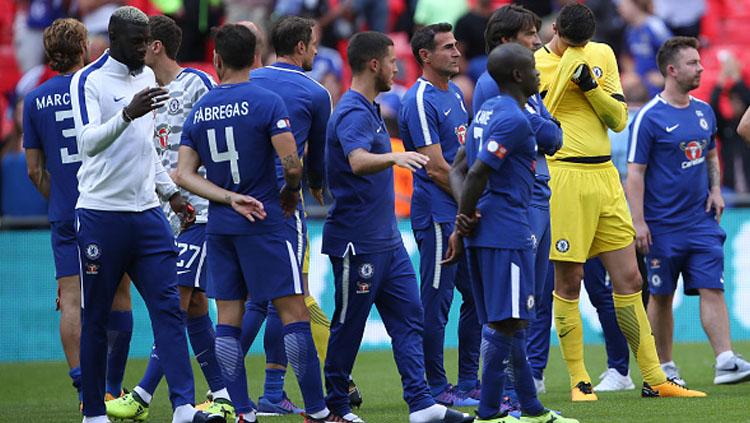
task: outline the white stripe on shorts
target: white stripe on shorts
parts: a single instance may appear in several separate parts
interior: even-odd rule
[[[349,286],[350,260],[348,252],[343,258],[342,273],[342,305],[341,312],[339,320],[342,325],[345,322],[348,305],[349,290]]]
[[[295,216],[297,236],[297,259],[300,265],[303,265],[304,253],[303,244],[304,238],[302,221],[299,210],[295,210]]]
[[[201,253],[198,264],[194,281],[194,287],[199,289],[200,285],[200,277],[202,269],[202,267],[204,263],[206,255],[206,245],[205,240],[202,246],[202,248]]]
[[[439,289],[440,284],[441,272],[442,267],[440,263],[442,258],[443,241],[442,240],[442,229],[440,223],[434,221],[435,237],[435,259],[433,280],[432,287],[435,289]]]
[[[302,294],[303,292],[301,280],[299,272],[299,263],[296,258],[292,245],[289,241],[285,241],[287,246],[293,276],[294,290],[295,294]]]
[[[520,270],[519,266],[511,262],[511,294],[512,316],[514,318],[520,318],[519,304],[520,294]]]

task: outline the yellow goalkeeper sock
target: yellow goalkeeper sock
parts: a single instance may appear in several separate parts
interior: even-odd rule
[[[644,381],[653,387],[666,382],[666,376],[660,366],[650,325],[642,301],[641,291],[632,294],[626,295],[613,294],[614,304],[618,325],[625,336],[629,346],[637,361]]]
[[[590,383],[591,379],[585,368],[583,346],[583,326],[579,308],[579,300],[568,300],[561,297],[553,292],[553,312],[555,325],[559,340],[563,358],[566,362],[568,370],[570,376],[571,388],[575,387],[581,381]]]
[[[313,296],[305,296],[305,304],[309,312],[312,335],[321,365],[325,362],[327,353],[327,348],[330,335],[330,321],[318,304]]]

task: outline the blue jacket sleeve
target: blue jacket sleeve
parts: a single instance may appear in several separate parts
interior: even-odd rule
[[[562,146],[562,130],[558,122],[550,115],[543,102],[537,101],[536,107],[537,113],[529,113],[528,118],[536,138],[538,149],[546,155],[554,155]]]

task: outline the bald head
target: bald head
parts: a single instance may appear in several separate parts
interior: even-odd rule
[[[488,59],[487,68],[490,75],[498,85],[502,91],[511,91],[514,86],[521,89],[525,96],[529,96],[537,92],[539,81],[538,73],[535,68],[535,60],[532,52],[527,48],[517,43],[506,43],[494,48],[490,53]]]
[[[262,60],[263,52],[265,45],[265,34],[254,22],[246,20],[238,21],[237,24],[243,26],[247,28],[252,32],[256,39],[256,43],[254,55],[254,59],[253,68],[255,68],[263,66]]]

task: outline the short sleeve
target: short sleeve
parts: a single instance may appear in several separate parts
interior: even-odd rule
[[[603,45],[605,49],[605,63],[606,69],[600,81],[599,81],[603,89],[609,94],[623,94],[623,90],[621,84],[619,70],[616,58],[612,49],[607,45]]]
[[[711,132],[709,139],[709,143],[708,148],[709,151],[716,148],[716,138],[718,130],[717,124],[717,120],[714,109],[708,106],[708,116],[711,118],[709,123]]]
[[[529,127],[524,116],[522,119],[506,119],[492,122],[483,134],[483,140],[477,159],[489,166],[494,170],[500,169],[508,156],[513,152],[520,139],[524,134],[528,135],[528,128],[524,131],[523,124]]]
[[[27,95],[24,100],[23,113],[23,146],[27,149],[33,148],[34,149],[42,149],[43,147],[41,140],[36,130],[32,117],[33,99],[31,95]]]
[[[360,148],[370,151],[374,140],[374,135],[372,125],[370,122],[369,112],[363,109],[356,108],[351,110],[342,117],[336,129],[336,137],[341,145],[345,156],[348,157],[351,152]]]
[[[268,136],[270,138],[285,132],[291,132],[291,124],[286,106],[284,104],[282,99],[278,95],[274,94],[269,97],[270,102],[266,105],[268,116]]]
[[[440,144],[440,137],[437,131],[439,121],[436,108],[429,100],[429,97],[426,92],[427,83],[419,81],[416,83],[421,85],[418,89],[415,97],[410,97],[407,104],[404,104],[402,118],[404,121],[403,125],[407,128],[413,144],[416,149],[434,144]]]
[[[653,141],[653,137],[650,122],[646,113],[648,109],[644,107],[636,116],[630,126],[630,136],[628,142],[628,163],[632,163],[648,165],[650,151]]]

